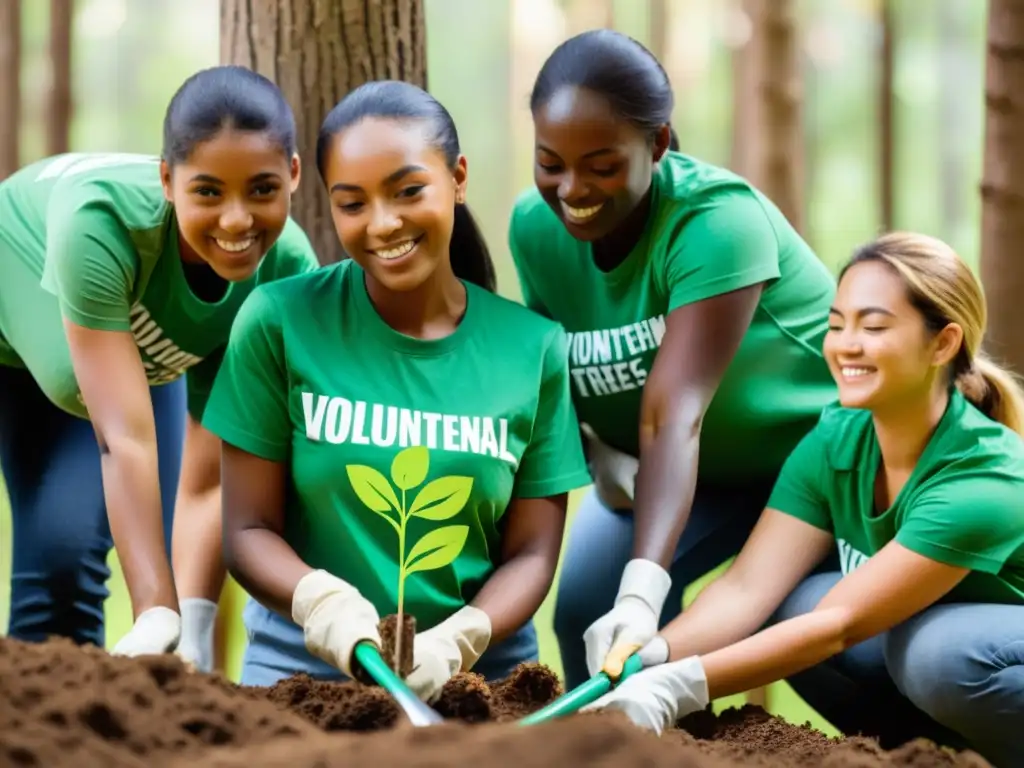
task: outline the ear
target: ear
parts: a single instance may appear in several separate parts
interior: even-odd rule
[[[932,356],[934,366],[941,367],[952,363],[961,349],[963,342],[963,329],[958,323],[950,323],[937,333],[933,341],[935,345]]]
[[[653,154],[653,160],[656,164],[669,149],[671,142],[671,130],[670,125],[666,123],[658,129],[654,139]]]
[[[290,191],[293,195],[296,191],[300,182],[301,176],[301,161],[299,156],[296,152],[291,158],[290,169]]]
[[[160,178],[164,196],[167,201],[173,203],[173,196],[171,178],[171,170],[169,165],[166,160],[162,158],[160,162]]]
[[[455,200],[457,204],[464,204],[466,201],[466,192],[468,180],[468,166],[466,156],[460,155],[457,161],[453,174],[455,185]]]

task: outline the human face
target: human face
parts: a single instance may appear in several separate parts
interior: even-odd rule
[[[290,199],[298,184],[300,175],[299,157],[286,157],[279,145],[264,133],[224,130],[212,138],[196,145],[186,160],[171,167],[165,161],[161,163],[161,174],[165,197],[174,205],[180,235],[182,260],[195,263],[206,262],[219,277],[229,281],[241,281],[251,276],[284,229],[290,209]]]
[[[923,316],[911,303],[903,281],[893,267],[878,261],[863,261],[847,269],[838,286],[823,347],[825,356],[838,388],[840,402],[844,407],[867,409],[875,412],[899,407],[916,400],[927,398],[937,383],[945,380],[945,369],[960,348],[962,336],[961,326],[951,323],[936,333],[927,327]]]
[[[650,189],[654,165],[668,148],[669,130],[661,131],[653,145],[641,131],[614,114],[607,99],[591,91],[574,87],[566,87],[556,92],[534,115],[535,141],[535,183],[542,197],[559,217],[570,234],[578,240],[593,241],[602,238],[617,228],[637,206]]]
[[[421,287],[440,267],[450,271],[449,249],[453,230],[455,204],[464,200],[467,176],[465,158],[460,157],[454,170],[449,167],[442,152],[430,142],[429,125],[423,121],[366,118],[348,127],[334,137],[325,161],[324,176],[331,200],[332,216],[339,239],[346,253],[362,267],[374,281],[390,291],[405,292]]]

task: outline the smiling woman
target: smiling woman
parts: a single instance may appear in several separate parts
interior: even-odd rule
[[[10,636],[37,641],[54,634],[103,645],[108,550],[115,544],[132,600],[135,625],[113,650],[127,654],[163,652],[178,646],[205,669],[210,661],[199,653],[200,635],[209,634],[223,573],[219,552],[219,442],[199,425],[235,313],[256,285],[319,266],[304,233],[289,219],[290,197],[299,177],[293,114],[273,82],[241,67],[216,67],[191,76],[174,95],[164,120],[164,156],[74,153],[48,158],[23,168],[0,186],[0,458],[11,499],[14,535]],[[177,590],[166,550],[176,503],[176,566]]]

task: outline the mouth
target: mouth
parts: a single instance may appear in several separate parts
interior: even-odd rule
[[[570,222],[577,225],[584,224],[594,219],[603,208],[606,203],[601,203],[597,205],[593,206],[577,208],[569,205],[564,201],[560,200],[560,207],[566,219]]]
[[[844,380],[849,381],[853,381],[862,380],[871,374],[875,373],[876,369],[868,366],[857,366],[845,365],[840,367],[840,372]]]
[[[367,249],[367,253],[381,260],[388,262],[395,262],[409,256],[416,248],[423,238],[423,234],[418,237],[407,239],[380,249]]]
[[[230,254],[237,256],[245,253],[255,246],[259,240],[258,235],[252,235],[241,239],[229,240],[216,237],[212,237],[218,248]]]

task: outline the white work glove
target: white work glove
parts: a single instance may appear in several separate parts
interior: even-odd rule
[[[591,704],[583,707],[581,711],[605,709],[617,710],[626,714],[635,725],[655,731],[659,736],[663,730],[672,726],[682,717],[705,708],[709,700],[708,688],[705,671],[698,656],[692,656],[675,662],[665,663],[645,669],[629,677],[610,692]]]
[[[635,489],[635,479],[639,466],[638,459],[611,447],[601,441],[589,424],[582,423],[581,430],[587,442],[588,463],[597,494],[605,505],[613,509],[629,509],[633,508]]]
[[[181,628],[181,616],[169,607],[157,606],[144,611],[138,616],[129,632],[113,647],[111,654],[121,656],[135,656],[166,653],[174,650],[179,640]]]
[[[492,629],[490,619],[484,611],[467,605],[439,624],[415,636],[414,647],[413,669],[405,681],[421,700],[432,702],[438,697],[444,684],[456,673],[470,670],[489,645]]]
[[[376,608],[351,584],[322,570],[314,570],[300,580],[292,597],[292,619],[304,629],[305,646],[310,653],[341,670],[347,677],[354,678],[350,667],[354,648],[360,641],[371,641],[379,650],[382,644],[378,628],[380,619]]]
[[[214,634],[218,607],[218,603],[202,598],[184,598],[179,601],[181,612],[181,636],[176,651],[177,655],[200,672],[209,673],[213,671],[214,657]]]
[[[662,567],[653,561],[638,558],[629,561],[624,569],[614,607],[591,625],[584,633],[587,667],[591,676],[598,674],[605,665],[605,659],[615,646],[627,646],[631,653],[645,645],[657,634],[660,615],[671,584],[671,577]],[[621,670],[621,664],[617,669],[607,669],[608,673],[615,679]]]

